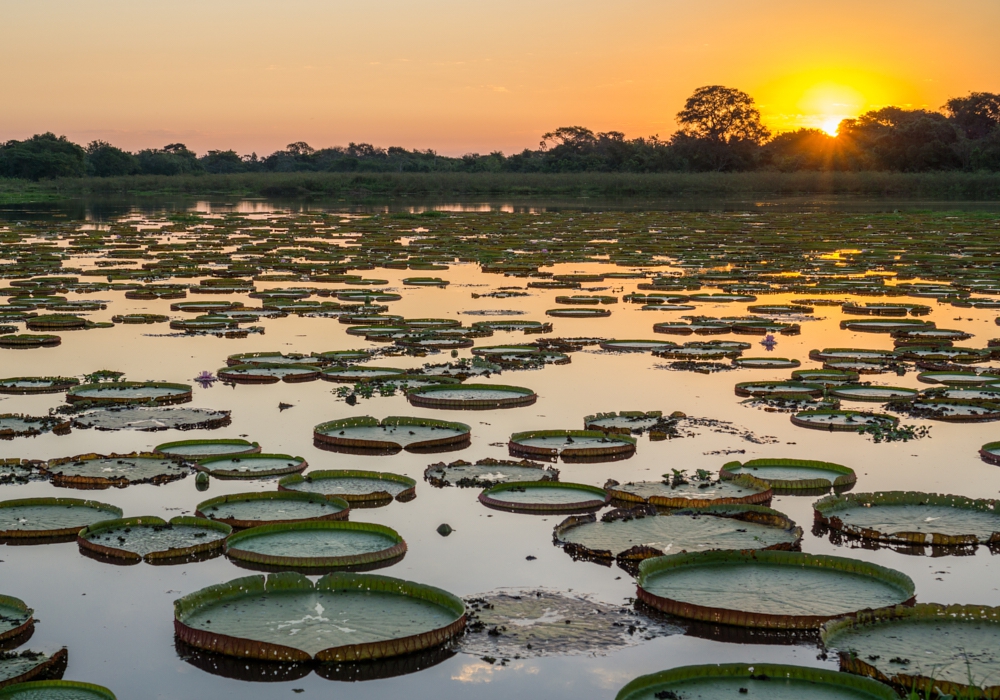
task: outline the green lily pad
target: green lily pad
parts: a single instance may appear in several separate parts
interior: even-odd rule
[[[371,417],[366,416],[332,421],[318,425],[314,429],[314,441],[317,447],[334,450],[391,453],[405,449],[409,451],[435,451],[439,448],[458,449],[468,444],[471,428],[466,424],[428,419],[404,417],[389,417],[381,421]]]
[[[192,397],[191,385],[153,382],[103,382],[101,383],[79,385],[68,390],[66,396],[67,402],[77,402],[81,401],[115,403],[141,403],[152,402],[158,404],[170,404],[190,401]]]
[[[460,384],[458,385],[439,385],[422,387],[407,392],[407,401],[416,406],[444,409],[474,409],[479,410],[525,406],[535,403],[538,395],[528,388],[503,385],[473,384]]]
[[[784,665],[755,663],[751,664],[718,664],[680,667],[636,678],[619,691],[615,700],[653,700],[664,698],[699,700],[727,700],[731,698],[753,698],[775,700],[896,700],[898,696],[892,688],[876,681],[826,669]]]
[[[794,414],[791,418],[792,423],[800,427],[833,431],[856,432],[863,428],[870,426],[884,426],[893,427],[899,424],[899,418],[885,414],[854,411],[824,410],[807,410]]]
[[[405,554],[407,545],[395,530],[378,524],[328,521],[310,521],[306,522],[262,525],[231,535],[226,542],[226,555],[241,562],[288,570],[295,569],[326,570],[351,567],[375,568],[392,564]]]
[[[59,393],[79,384],[79,380],[71,377],[15,377],[11,378],[0,379],[0,394],[13,394],[17,395],[30,394]]]
[[[181,458],[198,458],[216,456],[255,453],[260,453],[260,447],[258,443],[240,439],[210,439],[208,440],[191,440],[163,443],[154,447],[153,452]]]
[[[33,612],[24,602],[17,598],[0,594],[0,642],[18,637],[32,628],[34,623]]]
[[[70,424],[65,418],[53,416],[31,416],[20,414],[0,414],[0,439],[12,439],[16,437],[34,437],[52,431],[58,434],[64,434],[69,432]]]
[[[512,455],[536,456],[551,459],[561,457],[565,460],[577,459],[603,461],[629,457],[635,452],[636,439],[631,437],[622,435],[611,435],[598,431],[568,430],[546,430],[515,433],[511,436],[508,446]]]
[[[249,528],[268,524],[293,523],[316,520],[346,520],[349,514],[350,506],[345,500],[316,493],[293,491],[264,491],[220,496],[200,503],[196,508],[195,516],[222,522],[235,528]]]
[[[585,512],[601,508],[608,503],[610,497],[604,489],[583,484],[560,482],[526,481],[524,482],[510,482],[491,487],[483,491],[479,497],[480,502],[492,508],[514,512],[543,513],[574,512]]]
[[[488,488],[503,483],[530,481],[558,481],[560,470],[525,460],[517,461],[486,458],[476,462],[475,464],[461,460],[447,464],[443,462],[428,466],[424,472],[424,479],[434,486],[441,487],[451,486]]]
[[[837,488],[846,488],[856,482],[856,475],[853,469],[833,463],[811,460],[767,458],[751,460],[743,463],[737,461],[729,462],[722,467],[720,475],[723,479],[730,480],[742,475],[750,475],[767,483],[776,490],[791,491]]]
[[[72,681],[58,680],[44,680],[16,684],[0,690],[0,700],[116,700],[116,696],[107,688],[92,684]]]
[[[146,483],[160,484],[186,477],[190,472],[189,468],[172,459],[165,458],[154,453],[133,453],[125,455],[105,455],[91,454],[51,460],[42,467],[43,473],[48,474],[56,485],[85,488],[106,488],[111,486],[122,487],[134,484]]]
[[[137,562],[177,559],[195,556],[222,550],[225,539],[233,529],[224,523],[186,516],[177,516],[168,522],[154,516],[136,517],[103,521],[86,527],[80,531],[77,540],[80,548],[102,556]]]
[[[319,378],[320,367],[314,365],[300,364],[272,364],[257,363],[251,364],[229,366],[219,369],[216,373],[219,379],[227,382],[257,384],[275,383],[281,381],[292,383],[312,381]]]
[[[303,458],[283,454],[249,453],[236,455],[217,455],[199,459],[195,465],[195,469],[208,473],[213,477],[225,479],[251,479],[290,474],[303,471],[309,466]]]
[[[173,429],[179,430],[216,429],[231,424],[231,412],[227,410],[217,410],[200,408],[160,407],[119,405],[82,412],[73,417],[72,422],[73,427],[85,429],[90,428],[103,431],[132,430],[151,432]]]
[[[405,476],[391,473],[361,470],[317,470],[304,474],[295,474],[284,477],[278,482],[279,490],[299,491],[339,497],[351,504],[379,503],[393,500],[406,501],[415,497],[415,480]]]
[[[224,654],[273,661],[353,661],[386,658],[438,646],[463,631],[465,624],[465,603],[443,590],[402,580],[370,574],[329,573],[314,584],[303,576],[289,572],[268,576],[251,576],[206,588],[175,601],[175,628],[179,638],[192,646]]]
[[[20,683],[25,683],[40,676],[57,677],[61,676],[66,667],[67,659],[67,650],[63,648],[50,655],[44,653],[28,650],[9,652],[0,651],[0,689]],[[4,697],[1,689],[0,697]]]
[[[842,385],[829,388],[829,395],[842,399],[855,401],[878,402],[909,400],[915,399],[919,392],[915,389],[899,387],[868,385]]]
[[[907,602],[914,596],[913,580],[901,572],[858,560],[785,551],[750,551],[716,550],[678,554],[644,560],[639,568],[638,596],[643,602],[667,613],[697,620],[748,627],[764,627],[774,629],[811,629],[837,617],[853,614],[860,610],[884,608]]]
[[[364,366],[335,366],[324,369],[319,376],[326,381],[352,383],[367,381],[377,381],[390,379],[396,376],[406,374],[408,370],[388,367]]]
[[[122,517],[122,510],[114,506],[91,500],[46,497],[0,501],[0,538],[44,538],[74,535],[85,526],[101,521]]]
[[[769,484],[748,474],[733,480],[713,480],[710,473],[702,472],[696,475],[687,475],[684,470],[680,470],[674,475],[665,475],[662,481],[627,482],[623,484],[611,479],[604,486],[614,500],[629,503],[648,503],[658,507],[675,508],[705,507],[715,505],[768,505],[774,495]]]

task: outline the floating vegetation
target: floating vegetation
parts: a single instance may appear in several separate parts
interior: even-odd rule
[[[320,378],[320,368],[314,365],[294,364],[267,364],[260,363],[253,364],[229,366],[219,369],[216,373],[221,381],[248,384],[267,384],[281,382],[296,383],[312,381]]]
[[[154,448],[153,452],[179,458],[197,458],[214,456],[259,453],[261,449],[258,443],[236,438],[238,439],[222,439],[190,440],[162,443]]]
[[[832,619],[867,609],[882,609],[912,601],[915,586],[908,576],[892,569],[852,559],[785,551],[754,551],[746,552],[717,550],[677,554],[645,560],[639,567],[638,598],[647,605],[672,615],[690,619],[740,626],[779,629],[813,629]]]
[[[389,454],[405,450],[413,452],[432,452],[462,449],[469,444],[471,428],[466,424],[429,419],[405,417],[389,417],[381,421],[367,416],[332,421],[318,425],[314,429],[314,441],[317,447],[338,451],[366,454]]]
[[[160,405],[183,403],[192,400],[192,386],[184,384],[153,382],[137,382],[115,381],[83,384],[70,388],[66,394],[67,403],[86,402],[114,404],[154,403]]]
[[[409,501],[416,497],[415,489],[416,481],[408,477],[392,473],[361,470],[317,470],[306,474],[296,474],[284,477],[278,481],[278,490],[317,493],[342,499],[354,506],[374,506],[385,505],[394,499],[401,502]]]
[[[81,529],[76,539],[81,550],[105,558],[133,563],[141,561],[156,563],[175,563],[221,552],[226,537],[233,529],[226,524],[196,517],[178,516],[168,522],[153,515],[102,521]]]
[[[918,374],[917,379],[922,382],[933,384],[937,383],[949,386],[979,386],[1000,383],[1000,374],[982,374],[970,371],[931,371]]]
[[[636,439],[629,436],[619,435],[613,436],[600,431],[578,430],[544,430],[514,433],[507,444],[511,456],[536,457],[551,460],[561,458],[565,461],[609,461],[628,458],[635,452]]]
[[[730,697],[765,698],[772,700],[797,700],[801,698],[822,697],[834,700],[897,700],[898,696],[892,688],[877,681],[819,668],[759,663],[749,664],[739,663],[681,667],[639,677],[625,685],[616,696],[616,700],[644,700],[694,698],[726,698]]]
[[[1000,513],[997,509],[997,501],[990,499],[971,499],[960,496],[915,492],[890,491],[830,496],[814,503],[814,511],[817,524],[835,531],[847,537],[906,545],[944,547],[987,545],[1000,545]]]
[[[30,632],[34,625],[33,610],[26,605],[22,600],[11,596],[0,594],[0,643],[18,639]]]
[[[0,394],[24,395],[34,394],[61,393],[79,384],[79,379],[68,377],[13,377],[15,378],[0,379]]]
[[[395,530],[378,524],[322,520],[260,525],[229,536],[226,541],[226,555],[242,564],[262,566],[270,570],[307,570],[314,572],[339,569],[366,570],[388,566],[400,560],[406,553],[407,545]]]
[[[744,382],[736,384],[735,389],[736,395],[742,397],[764,397],[778,394],[782,395],[795,394],[816,397],[823,395],[824,389],[815,385],[802,382],[784,381],[786,382]]]
[[[739,368],[748,369],[790,369],[799,367],[802,363],[798,360],[783,358],[774,358],[762,357],[748,358],[740,357],[733,360],[733,364]]]
[[[495,659],[526,658],[554,655],[603,654],[656,637],[682,633],[678,626],[651,620],[628,608],[605,604],[582,595],[544,589],[502,589],[466,599],[468,622],[466,634],[458,640],[459,648],[465,653]]]
[[[0,539],[29,539],[58,538],[76,534],[84,527],[100,521],[121,518],[123,514],[122,510],[114,506],[96,501],[76,499],[44,497],[0,501]]]
[[[162,484],[186,477],[191,471],[176,460],[152,453],[111,454],[107,456],[91,453],[77,456],[50,460],[41,467],[42,473],[50,477],[54,485],[86,489],[91,488],[104,489],[112,486],[120,488],[141,483]]]
[[[683,414],[672,414],[668,417],[664,417],[661,411],[642,412],[638,411],[623,411],[589,415],[584,418],[584,429],[590,431],[597,431],[627,435],[648,433],[651,440],[661,440],[680,436],[677,425]]]
[[[74,416],[72,420],[73,427],[85,429],[90,428],[103,431],[132,430],[151,432],[171,429],[182,430],[205,429],[215,429],[227,426],[231,421],[231,412],[213,409],[123,405],[84,411]]]
[[[112,323],[131,324],[148,324],[163,323],[169,321],[169,317],[164,315],[159,314],[129,313],[131,314],[117,315],[112,317]]]
[[[823,461],[779,458],[752,459],[745,462],[734,461],[726,463],[720,470],[720,477],[725,480],[734,480],[741,476],[749,475],[767,483],[777,492],[783,492],[811,494],[818,491],[825,492],[832,488],[839,491],[851,488],[856,481],[855,471],[849,467]]]
[[[719,506],[675,510],[662,514],[649,507],[609,511],[598,519],[595,515],[571,516],[554,527],[553,541],[573,557],[609,564],[614,560],[631,572],[639,561],[669,553],[715,550],[796,549],[803,535],[802,529],[780,512],[761,506]]]
[[[983,445],[979,451],[979,454],[982,460],[991,464],[1000,466],[1000,442],[991,442]]]
[[[934,697],[996,697],[1000,688],[995,682],[1000,665],[996,650],[1000,647],[1000,609],[971,605],[942,605],[931,603],[860,612],[856,617],[831,621],[823,626],[820,635],[825,648],[838,651],[841,670],[887,682],[902,692]]]
[[[268,524],[281,524],[314,521],[347,520],[351,506],[345,500],[320,493],[284,490],[233,494],[217,497],[198,504],[195,515],[225,523],[234,528],[243,529]]]
[[[336,361],[346,361],[350,359],[363,359],[369,356],[365,353],[358,353],[351,350],[338,353],[324,353],[309,355],[295,353],[263,352],[242,353],[231,355],[227,358],[227,367],[241,367],[249,365],[286,366],[317,365],[321,366]]]
[[[892,429],[898,425],[899,419],[893,416],[868,412],[831,410],[809,410],[799,412],[791,417],[792,423],[800,427],[832,431],[851,432],[861,432],[868,428]]]
[[[355,383],[369,381],[380,381],[407,374],[407,370],[395,368],[368,366],[333,366],[322,370],[320,377],[326,381]]]
[[[914,389],[899,387],[868,385],[841,385],[828,388],[829,396],[847,400],[884,403],[891,401],[895,402],[911,400],[917,397],[919,391]]]
[[[592,511],[604,507],[610,500],[609,494],[603,489],[583,484],[534,480],[503,483],[486,489],[479,495],[479,501],[489,507],[510,512],[533,513],[571,513]]]
[[[662,481],[630,482],[623,484],[611,479],[604,486],[614,500],[629,504],[645,503],[664,508],[683,508],[719,505],[770,504],[773,494],[770,484],[749,474],[736,479],[713,479],[710,471],[698,469],[692,476],[685,470],[672,469],[672,474],[664,474]]]
[[[608,340],[600,343],[600,347],[604,350],[622,352],[644,352],[661,351],[670,348],[677,347],[676,343],[666,341],[646,340]]]
[[[612,312],[607,309],[588,307],[580,308],[562,308],[550,309],[545,312],[547,316],[562,318],[602,318],[610,316]]]
[[[29,349],[45,347],[54,347],[61,344],[61,340],[60,336],[43,334],[15,334],[0,336],[0,348],[15,349]]]
[[[443,644],[465,628],[465,604],[452,594],[429,586],[371,574],[336,573],[321,577],[315,584],[302,575],[287,572],[268,576],[251,576],[205,588],[175,601],[175,632],[184,643],[209,651],[249,659],[296,662],[310,661],[365,661],[411,653]],[[307,624],[308,634],[297,634]],[[296,624],[272,624],[277,620]],[[317,609],[324,611],[322,615],[314,615]]]
[[[102,686],[82,682],[59,680],[45,680],[41,681],[32,681],[9,686],[0,690],[0,700],[47,700],[51,698],[55,700],[116,700],[116,696],[108,689]]]
[[[301,457],[282,454],[258,453],[234,454],[219,454],[198,459],[193,465],[196,470],[208,473],[213,477],[221,479],[253,479],[291,474],[303,471],[308,467],[308,463]]]
[[[20,414],[0,414],[0,439],[12,439],[16,437],[34,437],[49,432],[53,432],[58,435],[70,433],[70,422],[63,418],[54,416],[31,416]]]
[[[19,697],[26,700],[32,696],[8,694],[2,689],[8,688],[13,692],[16,688],[22,690],[24,685],[36,678],[58,678],[62,676],[67,665],[67,651],[64,647],[50,655],[45,653],[28,650],[19,651],[0,651],[0,698]]]
[[[460,460],[447,464],[443,462],[430,465],[424,470],[424,479],[434,486],[439,487],[456,486],[462,488],[489,488],[499,484],[514,482],[541,481],[550,482],[558,481],[559,469],[525,460],[517,461],[485,458],[473,463]]]
[[[407,392],[407,399],[412,405],[429,408],[448,409],[483,410],[524,406],[534,404],[538,397],[533,390],[522,387],[503,385],[473,384],[464,384],[460,385],[434,385],[417,388]]]

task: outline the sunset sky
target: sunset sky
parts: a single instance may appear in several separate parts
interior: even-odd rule
[[[237,0],[0,0],[0,142],[49,130],[83,143],[99,138],[132,150],[181,141],[200,153],[217,148],[265,154],[301,139],[316,147],[362,142],[435,150],[448,155],[536,147],[542,133],[564,124],[623,131],[628,137],[671,134],[684,99],[699,85],[720,84],[745,90],[756,98],[767,123],[775,132],[805,126],[833,129],[839,119],[889,104],[937,109],[948,98],[974,90],[1000,92],[1000,0],[841,0],[834,2],[727,0],[503,0],[365,0]]]

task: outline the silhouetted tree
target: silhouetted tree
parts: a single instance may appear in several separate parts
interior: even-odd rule
[[[686,101],[684,108],[675,117],[686,135],[693,137],[729,143],[736,141],[747,141],[760,145],[770,136],[770,132],[761,122],[761,116],[753,98],[744,91],[717,85],[698,88]]]
[[[967,138],[975,140],[985,138],[1000,125],[1000,94],[981,92],[972,92],[968,96],[949,99],[945,104],[944,109],[946,114],[963,132]]]
[[[923,110],[907,110],[897,107],[888,107],[866,113],[856,119],[845,120],[841,123],[838,139],[842,139],[853,147],[854,167],[870,169],[884,169],[906,171],[958,168],[963,165],[957,149],[958,134],[954,125],[942,114]]]
[[[233,150],[222,151],[216,150],[212,150],[198,160],[205,171],[209,173],[234,173],[245,172],[249,170],[250,158],[245,159],[240,156]]]
[[[182,143],[173,143],[165,146],[161,149],[147,149],[139,151],[137,157],[141,174],[168,175],[188,174],[201,172],[202,168],[195,153],[191,151]]]
[[[86,174],[85,151],[81,146],[70,141],[64,136],[56,137],[53,133],[47,132],[22,141],[9,141],[0,146],[0,176],[35,180],[62,177],[80,177]]]
[[[130,175],[138,171],[138,162],[134,155],[101,140],[96,140],[89,143],[86,149],[86,166],[88,175],[100,177],[106,177]]]

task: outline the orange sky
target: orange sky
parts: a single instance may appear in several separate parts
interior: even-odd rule
[[[623,131],[629,136],[670,134],[685,97],[702,84],[725,84],[753,94],[772,129],[833,125],[838,119],[886,104],[939,108],[946,98],[973,90],[1000,91],[1000,0],[838,0],[617,0],[504,0],[237,0],[0,0],[0,141],[49,130],[83,143],[98,137],[132,150],[180,140],[199,152],[214,148],[266,154],[298,139],[319,147],[357,141],[435,150],[450,155],[536,147],[541,133],[564,124]]]

